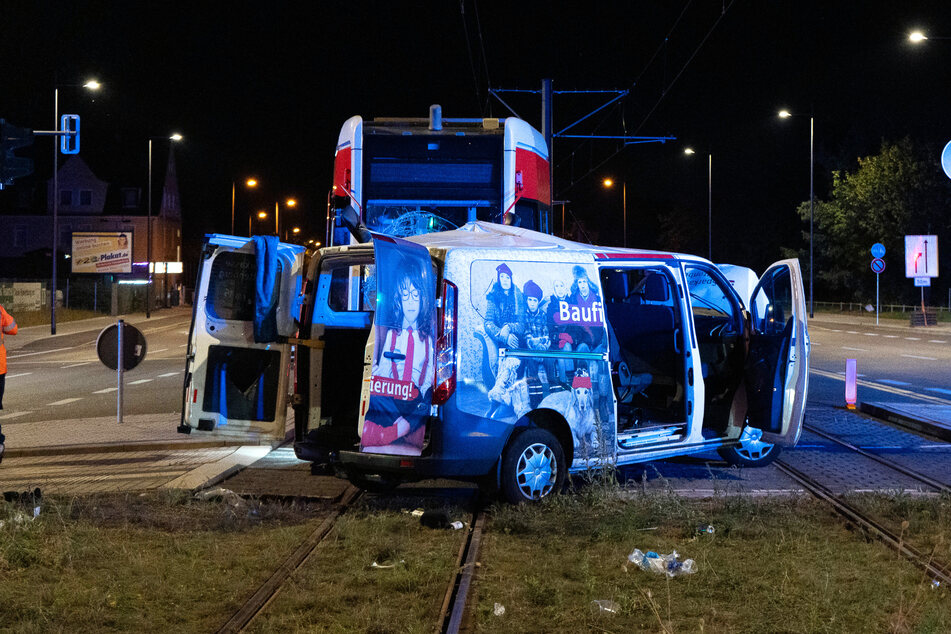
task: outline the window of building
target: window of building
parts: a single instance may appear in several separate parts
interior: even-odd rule
[[[80,190],[80,206],[90,206],[92,203],[92,194],[91,190]]]
[[[72,190],[60,190],[60,205],[65,206],[72,206]]]

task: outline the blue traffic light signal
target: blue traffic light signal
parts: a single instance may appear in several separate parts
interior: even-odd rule
[[[65,114],[61,116],[60,131],[65,133],[60,137],[61,153],[66,154],[78,154],[80,151],[80,119],[79,115],[73,114]]]
[[[7,123],[4,119],[0,119],[0,189],[12,185],[14,179],[26,176],[33,172],[33,160],[16,156],[14,152],[19,148],[32,145],[34,138],[33,129],[23,128]]]

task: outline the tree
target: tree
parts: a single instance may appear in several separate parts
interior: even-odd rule
[[[939,244],[948,244],[949,222],[944,212],[951,200],[951,187],[938,166],[938,151],[919,151],[908,137],[896,143],[883,142],[879,154],[858,159],[858,168],[851,172],[836,170],[832,172],[832,188],[830,200],[817,200],[814,208],[815,236],[814,254],[816,283],[825,299],[868,301],[874,294],[875,279],[869,268],[871,256],[869,250],[876,241],[886,246],[888,267],[881,277],[883,300],[897,301],[914,299],[914,288],[904,277],[904,234],[939,234]],[[809,201],[798,206],[798,214],[808,224]],[[800,253],[800,259],[808,263],[808,250]],[[942,262],[943,271],[951,272]]]

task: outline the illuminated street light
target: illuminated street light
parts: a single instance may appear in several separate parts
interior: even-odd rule
[[[231,217],[231,235],[234,235],[235,211],[235,204],[236,184],[233,179],[232,186]],[[246,179],[244,184],[246,188],[253,189],[258,185],[258,181],[253,178]],[[249,228],[250,226],[250,216],[249,218]],[[250,231],[249,236],[250,238]]]
[[[712,153],[708,153],[708,259],[712,261]],[[690,147],[684,148],[684,154],[689,156],[696,153],[694,149]]]
[[[251,237],[252,235],[252,227],[253,215],[249,215],[249,225],[248,236]],[[258,219],[263,220],[267,218],[267,213],[262,210],[257,213]]]
[[[908,39],[913,43],[919,43],[923,41],[928,39],[923,32],[919,30],[915,30],[910,33]]]
[[[279,209],[279,201],[275,201],[275,235],[280,236],[279,225],[280,216]],[[297,203],[296,199],[292,198],[285,199],[285,206],[291,208],[295,207]]]
[[[53,215],[52,248],[52,271],[50,303],[51,313],[51,335],[56,335],[56,316],[55,312],[57,283],[57,265],[59,232],[58,219],[59,196],[58,185],[58,158],[60,141],[54,138],[53,151]],[[60,123],[59,119],[58,96],[59,87],[82,87],[92,91],[98,90],[102,86],[96,79],[91,79],[82,84],[62,84],[54,85],[54,131],[59,131]]]
[[[623,229],[623,245],[626,249],[627,243],[626,216],[627,216],[626,195],[626,180],[622,180],[622,207]],[[614,184],[613,178],[606,178],[601,182],[605,188],[612,188]]]
[[[301,230],[300,229],[299,227],[295,227],[292,229],[292,233],[295,234],[299,234]]]
[[[813,303],[814,291],[814,258],[813,254],[814,248],[814,117],[811,113],[809,116],[810,124],[810,212],[809,251],[810,255],[809,260],[809,318],[814,317]],[[795,116],[786,109],[779,111],[778,116],[784,119]],[[807,116],[805,115],[794,115],[797,116]]]
[[[146,290],[146,318],[150,318],[152,299],[152,281],[153,269],[152,246],[152,141],[155,139],[167,139],[173,142],[178,142],[182,140],[183,136],[177,132],[169,136],[161,136],[149,137],[148,142],[148,184],[147,227],[147,276],[148,284]],[[168,260],[164,242],[164,222],[163,225],[163,263]]]

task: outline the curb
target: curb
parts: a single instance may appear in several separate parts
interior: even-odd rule
[[[99,453],[113,453],[141,451],[195,449],[248,446],[255,444],[244,441],[217,440],[208,441],[163,441],[115,442],[95,444],[63,445],[35,447],[7,448],[4,454],[5,458],[40,456],[48,456]]]
[[[915,418],[875,405],[863,402],[858,405],[859,411],[879,419],[909,430],[922,433],[946,442],[951,442],[951,429],[932,424],[922,419]]]

